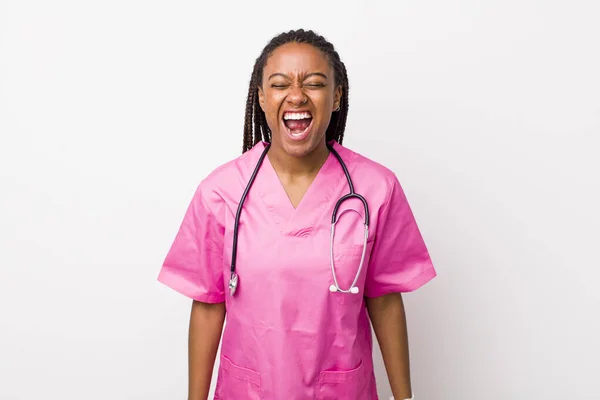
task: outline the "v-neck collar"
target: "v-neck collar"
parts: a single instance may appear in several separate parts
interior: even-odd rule
[[[273,222],[283,235],[302,236],[308,236],[317,223],[321,220],[325,212],[333,208],[332,198],[342,184],[347,184],[342,168],[334,155],[330,152],[325,162],[321,167],[296,208],[294,208],[279,177],[266,156],[258,173],[251,191],[256,191],[270,215]],[[248,158],[249,167],[253,170],[267,143],[259,142],[256,146],[256,156]],[[335,149],[339,151],[339,144],[333,143]]]

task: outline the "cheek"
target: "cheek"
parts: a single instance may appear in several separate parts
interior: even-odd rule
[[[277,116],[283,100],[286,97],[280,93],[275,93],[265,96],[263,106],[263,111],[268,115],[273,115]]]
[[[320,109],[329,107],[333,104],[334,98],[333,93],[329,91],[324,91],[316,93],[315,94],[311,96],[311,98],[316,107]]]

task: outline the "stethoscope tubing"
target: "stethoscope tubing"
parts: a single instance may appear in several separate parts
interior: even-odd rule
[[[367,201],[364,197],[355,192],[354,186],[348,170],[342,158],[329,142],[326,146],[334,155],[343,169],[349,187],[350,193],[343,196],[336,202],[332,215],[330,241],[330,261],[334,283],[330,287],[330,292],[348,293],[357,294],[359,289],[356,286],[362,270],[365,257],[369,233],[370,215]],[[358,198],[363,204],[365,213],[364,222],[365,227],[363,249],[360,264],[354,279],[349,289],[341,289],[337,280],[337,275],[335,271],[333,250],[334,234],[338,211],[343,202],[352,198]],[[239,222],[244,203],[272,143],[267,143],[258,161],[239,202],[234,223],[232,251],[229,287],[230,294],[233,296],[237,290],[238,280],[238,276],[236,272],[237,249],[238,243]]]

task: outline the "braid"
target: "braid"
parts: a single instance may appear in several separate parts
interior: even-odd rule
[[[331,121],[326,134],[327,141],[334,140],[341,144],[342,144],[345,130],[346,123],[349,104],[348,98],[349,84],[345,65],[339,60],[339,69],[335,69],[335,75],[342,77],[340,83],[342,86],[342,97],[340,101],[340,110],[332,115]]]
[[[254,100],[254,92],[253,87],[251,82],[247,100],[246,107],[246,113],[245,117],[243,149],[245,151],[253,146],[252,127],[252,108]]]
[[[322,51],[329,59],[334,71],[336,86],[342,86],[342,95],[339,111],[332,114],[330,123],[327,129],[326,136],[327,141],[333,140],[342,145],[346,123],[349,103],[348,98],[349,83],[346,69],[333,45],[323,37],[310,30],[306,31],[302,29],[283,33],[273,38],[265,47],[255,63],[250,81],[246,107],[242,153],[247,151],[260,141],[271,142],[271,131],[267,123],[265,114],[261,109],[258,98],[258,89],[262,84],[263,70],[267,60],[274,50],[282,45],[293,42],[309,44]]]

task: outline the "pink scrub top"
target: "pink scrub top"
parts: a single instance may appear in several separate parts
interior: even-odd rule
[[[363,269],[358,282],[359,294],[333,293],[328,289],[333,282],[330,260],[331,215],[336,201],[350,191],[343,170],[333,153],[329,156],[298,206],[293,207],[274,169],[266,156],[244,204],[240,219],[236,268],[239,278],[239,286],[233,298],[228,291],[235,214],[243,192],[265,146],[262,141],[241,156],[219,167],[199,184],[159,274],[159,281],[193,300],[209,303],[226,302],[226,321],[222,339],[218,374],[214,400],[307,400],[378,400],[372,357],[373,338],[364,297],[378,297],[389,293],[413,291],[432,279],[436,274],[426,246],[396,175],[385,167],[336,143],[334,147],[345,162],[357,192],[365,197],[370,207],[370,224],[368,244]],[[342,204],[335,233],[334,260],[339,285],[343,290],[350,287],[359,265],[364,239],[364,213],[361,201],[353,199]]]

